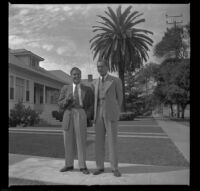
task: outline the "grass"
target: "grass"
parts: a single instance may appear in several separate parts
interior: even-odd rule
[[[118,152],[119,162],[126,163],[146,164],[151,165],[157,165],[180,166],[188,166],[188,163],[170,139],[141,138],[119,138],[118,143]],[[64,158],[64,154],[63,135],[49,135],[33,134],[35,135],[27,134],[15,134],[11,133],[9,136],[9,153],[31,155],[49,157],[60,158]],[[88,137],[87,146],[87,160],[95,161],[94,137]],[[107,143],[106,146],[106,150],[105,161],[109,161]]]

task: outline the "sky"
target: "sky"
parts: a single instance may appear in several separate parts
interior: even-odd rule
[[[44,61],[40,62],[40,66],[47,70],[62,70],[69,74],[72,67],[79,67],[82,72],[82,79],[87,78],[88,74],[92,74],[94,78],[98,77],[98,74],[96,66],[96,60],[93,60],[93,55],[90,49],[90,45],[89,40],[96,35],[92,30],[92,26],[97,25],[100,20],[96,15],[101,15],[106,16],[104,11],[106,11],[108,6],[115,10],[120,4],[9,4],[9,48],[14,49],[26,49],[36,54],[45,59]],[[149,57],[148,61],[145,63],[154,62],[159,64],[160,60],[153,55],[153,48],[162,38],[167,27],[172,27],[172,25],[166,25],[166,19],[169,23],[174,21],[166,18],[166,14],[173,16],[182,14],[182,17],[175,20],[179,21],[183,21],[183,25],[190,22],[190,4],[122,4],[122,12],[126,8],[131,5],[132,7],[131,11],[137,11],[144,14],[140,18],[145,18],[145,22],[136,25],[136,28],[146,29],[151,31],[155,34],[149,36],[154,42],[148,53]],[[117,73],[112,74],[117,76]]]

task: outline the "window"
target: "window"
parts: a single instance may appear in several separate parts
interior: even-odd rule
[[[27,79],[26,84],[26,100],[28,103],[30,98],[28,97],[30,97],[29,88],[29,81]]]
[[[37,67],[38,65],[38,61],[34,59],[31,59],[31,66],[33,67]]]
[[[16,84],[15,99],[17,101],[23,101],[24,99],[24,80],[20,78],[16,78]]]
[[[14,77],[12,76],[10,76],[10,99],[13,100],[14,100]]]
[[[43,104],[43,97],[44,96],[40,95],[40,104]]]

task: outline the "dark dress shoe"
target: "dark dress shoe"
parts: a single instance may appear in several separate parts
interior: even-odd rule
[[[121,176],[121,172],[120,174],[119,170],[112,170],[114,176],[119,177]]]
[[[81,168],[80,171],[84,174],[90,174],[89,170],[86,168]]]
[[[104,169],[100,169],[96,170],[93,174],[94,175],[98,175],[104,172]]]
[[[75,168],[73,166],[67,167],[66,166],[64,167],[60,170],[60,172],[71,171]]]

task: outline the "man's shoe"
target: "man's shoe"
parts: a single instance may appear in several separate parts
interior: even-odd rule
[[[94,175],[98,175],[104,172],[104,169],[100,169],[96,170],[93,174]]]
[[[80,171],[84,174],[90,174],[89,170],[86,168],[81,168]]]
[[[112,170],[114,176],[119,177],[121,176],[121,172],[120,174],[119,170]]]
[[[71,171],[75,168],[73,166],[67,167],[66,166],[64,167],[60,170],[60,172]]]

